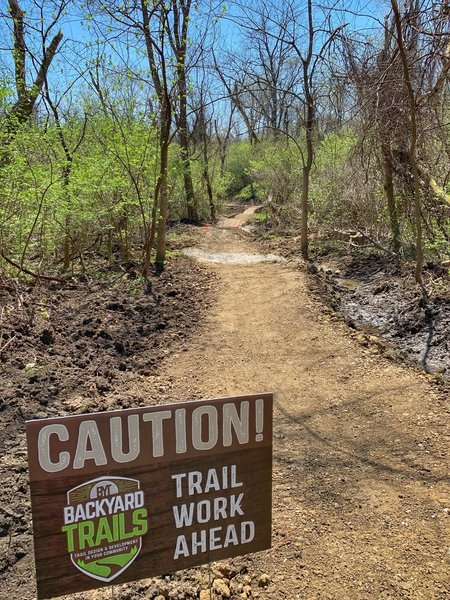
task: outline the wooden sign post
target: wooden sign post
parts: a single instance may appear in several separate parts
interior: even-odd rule
[[[30,421],[26,423],[30,476],[38,598],[47,598],[163,574],[221,559],[270,548],[271,538],[272,394],[245,396]]]

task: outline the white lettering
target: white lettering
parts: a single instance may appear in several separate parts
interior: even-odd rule
[[[226,548],[230,545],[238,545],[239,542],[235,526],[233,525],[229,525],[226,532],[225,539],[223,546],[225,548]]]
[[[185,536],[181,535],[177,537],[176,546],[174,556],[174,560],[178,559],[180,555],[188,557],[189,555],[189,551]]]
[[[193,502],[189,504],[183,504],[180,506],[173,506],[172,509],[176,527],[178,528],[191,526],[196,514],[196,522],[203,524],[212,520],[217,521],[222,519],[233,518],[237,516],[243,516],[244,512],[241,506],[242,501],[244,497],[244,492],[237,497],[233,494],[229,500],[224,497],[220,497],[209,500],[203,500],[197,503]]]
[[[130,415],[127,420],[128,424],[128,431],[129,449],[127,453],[124,453],[123,448],[123,442],[122,417],[112,417],[110,420],[111,447],[111,453],[114,460],[119,463],[124,463],[133,461],[139,456],[140,450],[139,421],[139,415]]]
[[[201,484],[202,478],[202,473],[199,471],[193,471],[188,473],[188,491],[189,495],[194,495],[194,493],[202,494]]]
[[[237,482],[237,467],[236,465],[232,465],[231,468],[231,488],[241,487],[244,484],[241,482]]]
[[[228,503],[227,499],[223,497],[219,497],[219,498],[214,499],[214,520],[225,519],[227,518],[227,514],[226,510],[227,504]]]
[[[45,426],[40,430],[38,438],[38,458],[41,468],[45,471],[51,473],[57,472],[63,470],[69,466],[70,460],[70,454],[67,452],[61,452],[58,457],[58,461],[54,462],[51,460],[50,443],[50,439],[52,435],[56,435],[60,441],[69,441],[69,434],[67,428],[61,424],[53,424]]]
[[[182,473],[180,474],[172,475],[171,478],[176,480],[176,495],[179,499],[182,495],[182,484],[181,482],[184,477],[186,477],[186,473]]]
[[[81,520],[92,519],[110,515],[128,510],[142,507],[144,504],[144,499],[143,490],[127,493],[122,496],[118,495],[107,498],[92,500],[72,506],[68,506],[64,507],[64,524],[69,524],[76,523]]]
[[[218,527],[197,531],[187,536],[181,535],[177,537],[174,558],[185,557],[223,548],[234,545],[247,544],[253,541],[255,536],[255,525],[253,521],[245,521],[238,525],[231,524],[226,527]]]
[[[197,521],[200,523],[206,523],[210,520],[211,516],[211,504],[209,500],[205,500],[200,502],[197,504]]]
[[[87,421],[81,422],[79,429],[78,441],[73,466],[74,469],[83,469],[87,460],[94,460],[96,466],[108,464],[96,422],[92,420]],[[88,445],[90,445],[90,450],[88,449]]]
[[[176,453],[179,454],[186,453],[187,449],[186,421],[186,409],[178,409],[175,411],[176,445]]]
[[[146,422],[151,422],[152,424],[153,457],[162,457],[164,454],[164,446],[163,425],[163,421],[167,419],[171,419],[172,414],[170,410],[153,413],[147,413],[143,414],[143,420]]]
[[[240,504],[245,494],[241,493],[236,500],[236,496],[233,494],[230,498],[230,517],[234,517],[238,514],[241,516],[245,515],[244,514],[243,510],[241,509]]]
[[[64,522],[65,524],[69,524],[73,523],[74,517],[74,510],[73,506],[67,506],[65,507],[64,508]]]
[[[210,450],[217,444],[218,438],[218,413],[216,407],[212,406],[202,406],[195,409],[192,414],[192,441],[193,447],[197,450]],[[205,428],[209,437],[205,442],[202,438],[203,422],[203,417],[207,417],[208,424]]]
[[[216,527],[218,528],[211,528],[209,532],[209,550],[216,550],[222,548],[222,545],[221,540],[219,536],[219,532],[221,532],[222,528],[220,527]]]
[[[198,551],[198,548],[200,548],[200,552],[202,553],[206,552],[207,548],[207,530],[203,530],[199,532],[192,532],[192,555],[196,555]],[[200,541],[198,538],[200,534]]]
[[[194,503],[191,503],[188,508],[186,504],[181,505],[181,507],[173,506],[172,508],[175,521],[176,528],[188,527],[188,526],[192,525],[194,510]]]
[[[247,444],[249,441],[249,401],[244,401],[240,403],[240,415],[238,415],[236,405],[233,403],[224,404],[223,409],[223,445],[226,447],[232,445],[233,441],[233,429],[239,443],[240,444]]]
[[[216,469],[210,469],[207,474],[204,492],[207,493],[212,489],[213,490],[218,491],[221,489]]]
[[[255,534],[255,525],[253,521],[247,521],[241,523],[241,543],[249,543],[254,540]]]

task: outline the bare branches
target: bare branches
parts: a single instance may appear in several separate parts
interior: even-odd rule
[[[42,41],[42,55],[37,74],[31,87],[27,85],[26,59],[28,50],[25,38],[25,13],[21,8],[17,0],[8,0],[10,15],[13,20],[14,50],[13,55],[17,100],[7,116],[7,137],[2,141],[5,145],[10,143],[18,127],[25,122],[32,114],[37,98],[41,92],[51,64],[57,52],[63,37],[62,31],[58,31],[47,47],[46,40],[50,31],[56,24],[62,13],[62,7],[66,6],[63,1],[61,8],[43,34]],[[3,155],[3,162],[7,161],[7,156]]]

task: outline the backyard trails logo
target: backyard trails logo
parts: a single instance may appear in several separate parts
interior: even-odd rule
[[[140,487],[140,482],[134,479],[119,477],[100,477],[71,489],[67,494],[67,504],[64,508],[62,531],[65,535],[66,547],[74,566],[87,576],[105,582],[110,582],[126,570],[138,555],[142,547],[142,538],[148,531],[147,510],[144,506],[144,494]]]

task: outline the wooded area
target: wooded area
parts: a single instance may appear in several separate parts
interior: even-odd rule
[[[79,600],[99,600],[114,597],[183,600],[307,599],[328,600],[440,600],[450,598],[448,570],[448,419],[450,374],[450,0],[236,0],[2,0],[0,14],[0,600],[37,598],[35,550],[39,575],[45,562],[44,596],[57,596],[82,577],[80,590],[108,583],[105,589],[78,593]],[[65,528],[63,506],[52,499],[81,492],[90,499],[96,479],[120,478],[115,465],[93,464],[93,440],[108,452],[149,457],[150,462],[124,465],[135,483],[145,469],[147,531],[128,528],[131,516],[117,518],[134,539],[120,560],[103,562],[103,540],[86,530],[95,565],[89,571],[74,564],[63,529],[47,530],[47,518]],[[216,439],[229,415],[216,422],[177,408],[173,422],[167,423],[167,404],[246,395],[274,391],[273,432],[261,424],[258,406],[237,436],[248,437],[253,455],[236,446],[199,464],[197,454],[174,470],[196,431],[196,450]],[[33,478],[33,461],[49,450],[34,439],[27,450],[25,422],[38,431],[48,418],[68,417],[77,431],[88,414],[102,422],[99,436],[87,433],[79,449],[88,469],[77,473],[78,481]],[[185,473],[221,473],[242,462],[249,475],[249,493],[242,498],[243,515],[222,510],[222,489],[211,489],[218,506],[213,520],[191,510],[193,529],[180,528],[172,496]],[[263,545],[248,545],[241,556],[214,564],[214,543],[233,546],[247,538],[232,519],[262,513]],[[167,454],[166,468],[148,448],[165,421],[178,458]],[[48,462],[75,458],[80,445],[45,429],[53,447]],[[122,409],[161,415],[141,435]],[[44,491],[42,510],[31,515],[30,477],[36,492]],[[190,553],[208,567],[175,570],[190,565]],[[164,532],[166,524],[179,532],[172,539]],[[117,411],[113,422],[102,418],[106,411]],[[260,467],[267,468],[266,484],[261,484]],[[161,478],[172,487],[166,496]]]
[[[271,228],[300,234],[299,251],[307,259],[310,245],[340,239],[363,240],[383,252],[416,261],[415,280],[421,285],[424,259],[447,261],[450,255],[450,182],[449,103],[450,35],[448,3],[425,0],[374,2],[364,8],[356,2],[315,3],[311,0],[232,2],[183,0],[126,2],[27,0],[8,0],[2,11],[0,103],[1,142],[0,179],[0,266],[2,278],[19,273],[50,278],[95,268],[99,261],[108,264],[135,264],[145,278],[153,266],[160,271],[166,259],[166,233],[169,223],[185,220],[192,223],[214,222],[222,203],[228,200],[257,200],[266,206],[262,217]]]

